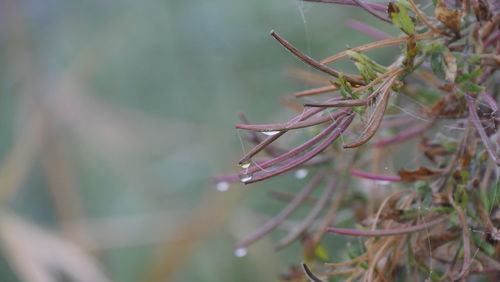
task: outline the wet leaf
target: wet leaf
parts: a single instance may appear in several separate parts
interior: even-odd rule
[[[461,26],[461,22],[464,15],[463,11],[459,10],[449,9],[446,5],[444,0],[438,0],[437,6],[435,10],[435,15],[438,20],[456,33],[460,32]]]
[[[433,178],[441,175],[443,171],[437,170],[432,170],[424,167],[420,167],[419,169],[413,171],[407,170],[400,170],[398,173],[404,182],[413,182],[419,180],[424,180]]]

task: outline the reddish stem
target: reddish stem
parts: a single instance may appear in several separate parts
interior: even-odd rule
[[[244,183],[247,184],[257,182],[283,173],[303,164],[311,159],[324,150],[333,142],[345,131],[352,121],[355,115],[351,115],[345,119],[345,120],[339,127],[335,122],[328,128],[324,130],[329,130],[325,133],[331,133],[323,142],[313,149],[282,166],[273,171],[268,172],[262,171],[253,174],[252,179]],[[305,146],[309,141],[289,152],[283,155],[289,154],[293,155],[297,154],[307,148],[318,142],[319,140],[312,144],[308,144]],[[279,157],[269,161],[269,163],[277,163],[276,159],[281,158]],[[260,168],[254,167],[248,169],[254,172]],[[296,149],[300,147],[300,149]]]
[[[384,181],[397,182],[402,181],[401,177],[397,176],[390,176],[378,175],[365,172],[357,170],[350,170],[350,174],[363,178],[380,181]]]
[[[405,141],[419,135],[432,125],[432,121],[431,123],[420,124],[412,127],[390,138],[384,139],[378,141],[373,145],[376,147],[382,147],[390,145],[396,143]]]
[[[348,26],[361,32],[375,38],[375,39],[382,40],[388,39],[393,37],[386,33],[372,26],[369,26],[359,21],[349,19],[347,22]]]

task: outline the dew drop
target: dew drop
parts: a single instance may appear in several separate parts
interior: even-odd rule
[[[216,187],[218,191],[223,192],[227,191],[229,189],[230,185],[227,181],[220,181],[222,182],[218,182]]]
[[[245,248],[238,248],[234,250],[234,255],[237,257],[241,257],[239,258],[246,256],[247,254],[247,249]]]
[[[376,182],[378,185],[385,186],[390,184],[390,181],[381,180],[377,180]]]
[[[246,160],[243,160],[239,162],[239,166],[244,169],[248,168],[250,166],[251,162],[249,159],[244,159]]]
[[[252,175],[250,174],[242,174],[240,177],[240,181],[244,183],[248,182],[252,180]]]
[[[278,134],[280,131],[263,131],[262,133],[266,135],[271,136]]]
[[[297,179],[304,179],[308,174],[308,170],[306,169],[300,169],[296,170],[294,174]]]

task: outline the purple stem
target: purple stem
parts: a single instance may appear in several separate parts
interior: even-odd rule
[[[294,227],[290,233],[284,238],[279,241],[275,249],[280,249],[290,244],[302,234],[314,221],[321,213],[321,212],[331,199],[333,193],[336,186],[336,181],[333,177],[327,184],[317,203],[314,206],[305,219],[301,222],[299,226]]]
[[[493,111],[498,111],[498,106],[494,98],[489,95],[488,92],[484,91],[482,91],[481,94],[488,104]]]
[[[269,136],[265,138],[262,142],[258,144],[242,157],[239,162],[240,163],[247,161],[280,137],[285,134],[285,130],[275,135]],[[325,109],[319,108],[312,108],[314,109],[309,109],[305,111],[300,115],[296,116],[289,121],[289,123],[293,123],[305,120],[314,115],[324,110]],[[341,97],[332,98],[326,101],[331,102],[336,101],[342,99]]]
[[[322,170],[321,172],[317,173],[307,186],[298,194],[294,197],[292,201],[276,216],[268,221],[260,228],[256,231],[248,236],[240,242],[234,247],[236,249],[248,246],[259,239],[263,236],[268,233],[275,228],[281,223],[301,205],[308,197],[314,189],[316,189],[323,179],[326,171]]]
[[[350,174],[363,178],[380,181],[384,181],[397,182],[402,181],[401,177],[397,176],[388,176],[378,175],[360,171],[358,170],[350,170]]]
[[[367,3],[360,0],[353,0],[355,3],[367,12],[372,15],[379,19],[380,19],[388,23],[392,23],[392,20],[388,18],[385,14],[381,14],[376,10],[375,10]]]
[[[316,147],[310,151],[273,171],[269,172],[264,171],[254,174],[251,180],[244,183],[247,184],[257,182],[280,174],[290,170],[296,167],[301,165],[311,159],[324,150],[333,142],[345,131],[352,121],[355,115],[351,115],[345,119],[345,120],[338,128],[334,128],[337,124],[333,124],[329,127],[333,127],[329,131],[333,132],[320,144]],[[296,154],[303,150],[303,149],[312,145],[305,147],[300,150],[295,151],[292,155]]]
[[[432,121],[431,123],[420,124],[412,127],[390,138],[384,139],[378,141],[373,145],[376,147],[382,147],[393,144],[393,143],[402,142],[412,138],[420,134],[424,131],[430,126],[432,125]]]
[[[251,167],[241,172],[240,171],[240,175],[246,174],[250,174],[260,170],[265,169],[287,159],[296,155],[317,143],[336,128],[340,122],[342,118],[339,118],[333,122],[321,132],[309,140],[304,143],[285,153],[279,156],[260,164]]]
[[[358,6],[358,4],[351,0],[303,0],[301,1],[308,2],[312,2],[327,3],[343,5]],[[383,12],[387,12],[387,7],[382,5],[372,3],[364,2],[363,3],[374,10],[380,11]]]
[[[465,94],[468,106],[472,121],[481,138],[482,142],[490,156],[497,166],[500,166],[500,162],[496,155],[496,153],[489,141],[489,139],[485,130],[481,123],[479,116],[477,112],[477,107],[474,99],[468,94]]]
[[[247,124],[237,124],[236,128],[263,132],[274,131],[284,131],[293,129],[297,129],[311,126],[323,123],[329,121],[333,120],[338,117],[348,112],[350,110],[344,109],[330,114],[298,122],[294,122],[292,121],[284,123],[268,124],[257,125]]]
[[[359,21],[349,19],[347,22],[347,25],[352,28],[366,34],[379,40],[383,40],[388,39],[393,37],[384,32],[378,29],[371,26],[369,26]],[[392,47],[398,48],[400,48],[396,46]]]
[[[284,150],[280,148],[278,148],[270,144],[269,144],[262,149],[267,153],[272,156],[275,156],[280,154],[284,152]],[[264,140],[265,139],[255,132],[252,132],[251,131],[249,141],[257,145],[262,144]],[[249,120],[244,113],[239,113],[239,116],[243,124],[250,124]]]
[[[486,48],[494,43],[496,43],[500,38],[500,31],[496,31],[484,44],[484,48]]]
[[[445,217],[440,217],[432,221],[426,222],[419,224],[413,226],[393,229],[375,230],[360,230],[356,229],[336,228],[328,228],[327,231],[328,232],[345,235],[356,236],[386,236],[401,235],[426,229],[432,226],[445,221],[448,220],[449,216],[443,216]]]
[[[415,118],[408,116],[404,117],[390,120],[386,120],[381,124],[380,129],[388,129],[398,127],[405,126],[409,123],[411,123],[415,120],[413,119]]]

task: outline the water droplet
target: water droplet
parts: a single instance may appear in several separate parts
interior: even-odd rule
[[[390,181],[381,180],[377,180],[376,182],[378,185],[385,186],[390,184]]]
[[[244,183],[248,182],[252,180],[252,175],[250,174],[244,174],[240,175],[240,181]]]
[[[230,185],[229,183],[225,181],[220,181],[222,182],[218,182],[216,187],[218,191],[223,192],[227,191],[229,189]]]
[[[239,166],[244,169],[248,168],[250,166],[251,162],[249,159],[244,159],[246,160],[243,160],[239,162]]]
[[[280,131],[263,131],[262,133],[266,135],[271,136],[278,134]]]
[[[237,248],[236,250],[235,248],[234,255],[237,257],[242,257],[246,256],[248,251],[247,250],[246,248]]]
[[[296,170],[294,174],[297,179],[304,179],[308,174],[308,170],[306,169],[300,169]]]

